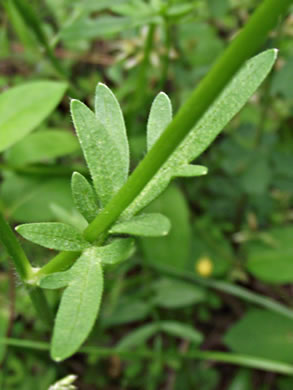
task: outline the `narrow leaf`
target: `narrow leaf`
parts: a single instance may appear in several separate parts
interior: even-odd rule
[[[42,81],[35,81],[23,84],[19,86],[11,88],[0,95],[0,151],[3,151],[21,139],[30,132],[44,120],[55,108],[61,99],[67,87],[65,83],[61,82],[49,81],[44,80]]]
[[[165,236],[167,235],[171,227],[170,222],[168,218],[161,214],[155,213],[149,213],[136,216],[129,220],[124,222],[118,223],[111,228],[109,232],[113,234],[130,234],[136,236],[152,237]]]
[[[75,205],[77,209],[85,218],[89,223],[97,216],[99,209],[97,203],[95,192],[90,184],[84,176],[77,172],[74,172],[72,176],[71,184],[73,200]]]
[[[117,146],[114,134],[108,131],[102,123],[97,119],[95,115],[88,107],[78,100],[72,100],[71,105],[71,112],[76,131],[86,160],[91,173],[95,189],[102,207],[104,207],[124,183],[126,179],[125,175],[125,171],[121,170],[121,151]]]
[[[103,275],[100,257],[96,255],[96,248],[89,248],[83,252],[81,256],[73,266],[72,271],[75,276],[66,289],[63,294],[56,318],[51,345],[51,355],[54,360],[59,361],[66,359],[76,352],[87,337],[93,326],[99,310],[103,289]]]
[[[157,140],[165,129],[172,119],[172,108],[171,103],[169,97],[164,93],[162,92],[157,95],[152,104],[148,120],[147,127],[147,149],[149,150]]]
[[[124,183],[127,179],[129,171],[129,148],[125,125],[123,115],[119,103],[113,93],[106,85],[99,83],[96,89],[95,102],[95,113],[98,120],[103,124],[105,128],[111,136],[112,140],[115,144],[118,151],[116,159],[120,161],[120,166],[121,174],[124,178]]]
[[[151,324],[144,325],[135,330],[128,334],[120,341],[116,347],[119,350],[127,350],[131,348],[136,347],[144,343],[151,337],[156,334],[159,330],[159,326],[155,323],[151,323]]]
[[[167,333],[173,336],[178,337],[182,339],[188,340],[196,344],[200,344],[203,340],[203,337],[201,333],[192,327],[183,323],[178,322],[174,321],[161,321],[160,324],[160,329],[166,333]]]
[[[185,165],[192,161],[202,153],[210,144],[220,132],[239,111],[253,94],[268,74],[276,60],[277,54],[276,50],[268,50],[250,59],[246,64],[237,74],[214,103],[190,132],[158,172],[139,195],[131,204],[124,213],[125,218],[133,215],[143,208],[161,193],[167,186],[177,170],[180,166]]]
[[[28,240],[47,248],[58,250],[69,251],[77,251],[82,250],[90,246],[90,245],[82,236],[77,230],[70,226],[62,223],[54,223],[35,223],[20,225],[16,227],[16,231],[21,235]]]

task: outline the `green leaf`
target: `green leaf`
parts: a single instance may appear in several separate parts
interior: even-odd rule
[[[140,345],[144,343],[151,337],[156,334],[159,330],[159,327],[157,323],[152,323],[154,324],[150,324],[144,325],[134,330],[130,333],[125,336],[118,344],[116,347],[119,350],[129,350],[129,349]]]
[[[160,330],[164,332],[173,336],[178,337],[182,339],[185,339],[196,344],[200,344],[203,340],[203,337],[201,333],[194,328],[189,325],[175,321],[161,321],[160,324]]]
[[[153,284],[152,289],[154,293],[153,303],[158,306],[168,309],[175,309],[197,304],[203,302],[206,298],[206,294],[205,290],[201,287],[196,285],[192,285],[188,283],[181,281],[173,279],[165,278],[161,278]]]
[[[123,115],[119,104],[116,98],[110,89],[106,85],[99,83],[96,89],[95,100],[95,113],[98,120],[102,123],[110,135],[111,133],[112,142],[115,143],[118,152],[116,156],[117,160],[119,159],[120,165],[121,176],[123,176],[123,183],[127,180],[129,172],[129,148],[125,125]]]
[[[71,268],[70,270],[63,272],[57,272],[43,277],[40,282],[39,284],[41,288],[50,289],[57,289],[65,287],[72,281],[74,274],[73,275]]]
[[[67,178],[43,178],[20,175],[7,175],[2,183],[0,188],[1,198],[5,206],[6,211],[6,215],[19,222],[41,222],[45,220],[56,220],[55,214],[51,208],[52,204],[60,206],[70,212],[74,208],[69,184]]]
[[[61,82],[49,81],[41,80],[43,81],[35,81],[23,84],[19,86],[11,88],[0,95],[0,151],[7,149],[33,130],[37,126],[52,112],[60,101],[67,87],[65,83]]]
[[[75,171],[72,176],[71,184],[73,200],[75,205],[77,209],[85,218],[90,223],[97,215],[99,211],[99,207],[98,207],[95,193],[91,185],[83,175]]]
[[[92,247],[84,251],[83,253],[73,266],[72,271],[75,276],[66,289],[63,294],[56,318],[51,345],[51,355],[54,360],[59,361],[66,359],[76,352],[84,341],[85,341],[93,326],[99,310],[103,289],[103,275],[100,254],[97,254],[96,248]]]
[[[293,228],[289,226],[286,227],[276,228],[262,234],[263,240],[249,242],[244,246],[247,253],[247,261],[246,266],[250,273],[252,273],[257,278],[266,282],[280,284],[293,282],[293,250],[292,246]]]
[[[172,106],[169,98],[164,92],[160,92],[154,100],[152,104],[148,120],[147,127],[147,149],[150,150],[154,143],[155,143],[172,119]]]
[[[127,221],[118,223],[112,227],[109,231],[112,234],[128,234],[136,236],[152,237],[165,236],[167,235],[171,227],[170,222],[168,218],[161,214],[155,213],[149,213],[133,217],[133,218]]]
[[[190,224],[190,217],[187,203],[184,197],[178,188],[174,186],[171,186],[144,211],[149,212],[158,212],[164,214],[170,220],[172,228],[167,236],[159,238],[150,238],[145,237],[140,239],[141,246],[146,260],[151,263],[157,263],[164,264],[178,268],[186,268],[187,264],[189,261],[191,253],[191,238],[192,232]]]
[[[96,247],[96,253],[101,255],[101,260],[102,264],[106,264],[111,265],[117,264],[125,260],[131,256],[134,252],[135,248],[135,243],[133,239],[129,238],[125,239],[116,239],[109,244],[101,247]]]
[[[204,166],[188,164],[189,165],[183,165],[178,167],[177,169],[175,168],[173,172],[173,176],[176,177],[190,177],[206,175],[208,173],[208,169]]]
[[[225,344],[234,351],[240,353],[272,360],[289,363],[293,363],[293,357],[292,352],[293,348],[292,327],[292,320],[271,312],[263,310],[251,310],[244,315],[237,323],[230,327],[224,338]]]
[[[95,189],[102,207],[104,207],[126,181],[125,170],[120,168],[124,166],[124,156],[121,156],[121,148],[116,144],[115,135],[98,120],[93,112],[84,104],[77,100],[72,100],[71,105],[71,111],[76,131],[86,160],[91,173]]]
[[[6,153],[5,157],[9,163],[15,166],[19,166],[39,162],[43,162],[73,153],[79,150],[79,145],[76,137],[68,131],[57,130],[53,129],[54,130],[45,130],[30,134],[10,148]]]
[[[257,89],[271,69],[275,62],[277,54],[276,50],[268,50],[250,59],[246,64],[233,79],[214,103],[190,132],[170,157],[144,189],[125,211],[124,216],[130,216],[135,214],[147,205],[165,189],[179,167],[186,165],[200,155],[210,144],[220,132],[239,111]]]
[[[35,243],[48,248],[57,250],[68,251],[77,251],[82,250],[90,246],[90,245],[77,230],[70,226],[62,223],[56,223],[36,223],[20,225],[16,227],[16,231],[25,238]]]

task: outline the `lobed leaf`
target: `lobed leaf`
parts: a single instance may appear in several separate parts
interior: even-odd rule
[[[88,166],[92,177],[94,186],[101,205],[103,208],[126,181],[125,167],[125,157],[121,155],[121,149],[116,142],[114,133],[103,125],[89,108],[81,102],[77,100],[72,100],[71,105],[71,112],[76,131]]]
[[[11,88],[0,95],[0,153],[17,142],[37,127],[54,109],[60,101],[67,87],[66,83],[44,80],[40,80],[27,83]]]
[[[31,223],[17,226],[16,231],[21,235],[28,240],[47,248],[58,250],[67,251],[79,251],[84,249],[90,246],[90,243],[86,241],[80,233],[76,229],[71,226],[61,223],[51,222],[53,223]]]
[[[169,219],[163,215],[158,213],[149,213],[133,217],[133,218],[127,221],[122,222],[118,223],[112,227],[109,231],[112,234],[128,234],[136,236],[152,237],[165,236],[167,235],[171,227]]]
[[[214,103],[190,132],[144,189],[123,213],[124,218],[128,218],[134,215],[148,204],[155,198],[165,189],[180,167],[186,165],[197,157],[204,151],[227,124],[238,112],[244,105],[260,85],[271,69],[275,62],[277,55],[276,50],[268,50],[249,60],[228,85]],[[165,101],[165,110],[167,110],[167,104]]]
[[[90,223],[97,215],[99,211],[98,207],[95,193],[91,185],[83,175],[75,171],[72,176],[71,184],[73,201],[77,209],[85,218]]]
[[[90,332],[96,319],[99,310],[103,289],[103,275],[100,256],[97,252],[95,246],[84,251],[70,270],[75,276],[70,282],[63,294],[56,318],[51,345],[51,355],[54,360],[61,361],[69,357],[76,352],[85,340]]]

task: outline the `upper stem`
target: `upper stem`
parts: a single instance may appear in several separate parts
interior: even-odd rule
[[[11,228],[5,220],[1,212],[0,213],[0,239],[2,242],[13,261],[17,271],[23,281],[27,281],[31,279],[33,275],[33,271],[29,261],[25,253],[19,243],[16,237]]]
[[[252,16],[244,28],[237,36],[214,65],[208,74],[201,82],[165,130],[146,156],[137,167],[124,185],[116,194],[103,210],[88,227],[85,232],[86,239],[92,242],[94,241],[115,222],[120,215],[139,194],[146,185],[152,178],[202,116],[247,59],[254,54],[266,37],[268,33],[276,24],[279,18],[287,9],[293,0],[265,0],[258,8]]]

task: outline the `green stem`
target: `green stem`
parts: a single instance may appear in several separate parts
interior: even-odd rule
[[[180,110],[155,144],[146,156],[141,162],[132,174],[127,182],[112,199],[105,208],[88,227],[85,232],[85,237],[90,241],[94,241],[115,222],[120,215],[138,195],[169,157],[221,92],[247,59],[255,53],[257,49],[264,41],[268,33],[276,24],[279,18],[286,10],[292,2],[292,0],[266,0],[259,7],[252,16],[244,28],[225,51]]]
[[[99,236],[104,234],[120,215],[131,203],[135,199],[173,152],[187,134],[190,131],[236,73],[247,59],[253,55],[261,44],[265,39],[268,33],[276,24],[279,18],[287,9],[293,0],[265,0],[254,13],[244,28],[225,51],[186,102],[149,152],[134,171],[125,184],[105,207],[88,227],[85,231],[85,238],[91,242],[97,240]],[[63,254],[60,258],[60,268],[66,262],[70,255]]]
[[[45,295],[44,291],[37,287],[28,287],[27,290],[34,307],[38,315],[38,316],[46,326],[48,328],[49,328],[53,325],[54,321],[54,316],[51,308],[49,305]]]
[[[2,243],[6,249],[14,264],[17,271],[21,278],[24,282],[29,281],[33,276],[33,270],[27,257],[19,243],[13,231],[4,218],[0,211],[0,239]]]
[[[166,364],[183,359],[192,360],[196,359],[209,361],[213,361],[221,363],[226,363],[248,367],[287,375],[293,375],[293,366],[285,363],[247,355],[234,354],[229,352],[213,351],[206,351],[196,350],[174,356],[171,354],[161,354],[162,359]],[[124,350],[113,348],[90,346],[82,347],[79,352],[89,354],[96,354],[102,357],[107,357],[117,355],[126,359],[127,360],[137,360],[138,358],[151,360],[153,361],[156,357],[156,352],[149,350],[151,349],[137,350]],[[49,343],[9,338],[0,338],[0,345],[3,344],[18,348],[24,348],[38,350],[48,351],[50,347]]]

